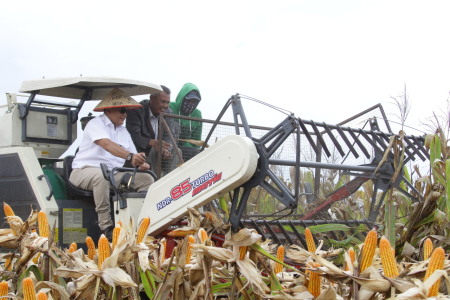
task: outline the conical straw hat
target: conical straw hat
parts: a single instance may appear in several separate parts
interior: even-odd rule
[[[121,90],[117,88],[115,88],[111,90],[111,91],[106,97],[102,99],[100,103],[94,108],[94,111],[102,111],[109,108],[113,108],[124,107],[128,109],[134,109],[142,107],[142,105],[140,104],[135,100],[131,97],[127,95]]]

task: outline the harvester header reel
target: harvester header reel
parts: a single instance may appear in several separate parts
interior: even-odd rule
[[[400,136],[392,133],[380,132],[376,119],[370,119],[371,129],[351,128],[347,126],[334,125],[297,118],[291,113],[286,113],[287,117],[283,121],[259,138],[254,137],[245,115],[241,99],[253,100],[265,104],[258,100],[237,94],[228,100],[206,138],[205,144],[207,144],[215,128],[226,111],[231,106],[233,111],[234,125],[236,134],[248,136],[254,143],[259,156],[257,170],[251,179],[241,186],[235,189],[233,194],[230,215],[230,220],[233,230],[238,230],[251,190],[259,186],[281,202],[292,213],[298,207],[300,192],[300,168],[329,169],[339,170],[356,177],[347,184],[329,195],[326,201],[313,210],[306,213],[301,220],[312,219],[317,212],[335,202],[351,195],[366,181],[370,179],[374,181],[375,185],[369,220],[373,222],[382,203],[382,199],[389,188],[394,186],[410,197],[414,198],[408,191],[400,189],[400,183],[403,179],[412,191],[416,190],[403,177],[393,178],[395,154],[394,139],[403,141],[404,160],[400,163],[402,168],[409,161],[414,161],[418,158],[423,161],[428,160],[428,153],[424,146],[424,137],[414,136]],[[295,168],[294,189],[290,188],[271,170],[270,165],[291,166]],[[291,160],[274,159],[273,154],[279,151],[285,141],[294,134],[295,137],[295,158]],[[327,157],[340,156],[343,162],[350,155],[357,159],[361,157],[371,161],[367,164],[355,165],[339,163],[327,163],[321,161],[323,154]],[[306,141],[316,156],[315,161],[306,161],[302,160],[300,141]],[[376,206],[376,196],[378,190],[383,190],[383,195]]]

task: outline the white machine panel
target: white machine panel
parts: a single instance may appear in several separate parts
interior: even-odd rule
[[[160,232],[173,222],[181,218],[187,211],[187,207],[199,207],[248,181],[256,171],[258,156],[254,143],[247,137],[232,135],[222,139],[193,158],[151,185],[149,189],[141,212],[139,216],[139,220],[145,217],[150,217],[151,222],[150,229],[150,234],[156,234]]]

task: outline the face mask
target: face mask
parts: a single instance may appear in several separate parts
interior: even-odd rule
[[[180,110],[182,115],[188,115],[192,113],[199,103],[200,102],[196,99],[184,99]]]

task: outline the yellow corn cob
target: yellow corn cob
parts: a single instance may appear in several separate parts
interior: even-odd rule
[[[313,236],[309,228],[305,228],[305,235],[307,246],[307,250],[314,253],[316,251],[316,247]]]
[[[105,236],[105,235],[102,234],[99,240],[98,245],[98,265],[100,269],[105,259],[107,259],[110,255],[110,248],[108,240]]]
[[[120,226],[116,226],[113,231],[112,242],[112,249],[114,249],[117,244],[121,229],[121,227]]]
[[[37,300],[48,300],[48,298],[46,294],[42,292],[38,292],[36,296]]]
[[[365,239],[363,247],[361,253],[359,271],[362,272],[372,264],[373,259],[375,251],[377,244],[377,232],[374,230],[370,230]]]
[[[348,254],[350,258],[351,263],[353,264],[355,260],[355,252],[353,248],[350,248],[347,253],[348,253]],[[350,268],[346,263],[345,268],[346,271],[350,270]]]
[[[166,252],[166,248],[167,244],[166,240],[163,240],[161,243],[160,256],[160,260],[161,264],[163,263],[166,257],[165,256]]]
[[[239,250],[240,254],[239,259],[242,260],[245,258],[248,248],[248,246],[239,246]]]
[[[380,254],[382,266],[384,273],[385,276],[390,278],[394,278],[398,277],[399,273],[395,258],[395,254],[393,253],[392,248],[390,243],[386,238],[382,237],[380,240],[379,245]]]
[[[49,237],[49,226],[46,213],[44,211],[40,211],[38,214],[38,219],[39,235],[42,237]]]
[[[200,228],[198,232],[198,234],[200,238],[201,243],[204,244],[208,238],[208,235],[206,231],[204,230],[206,229]]]
[[[430,257],[424,280],[428,279],[433,273],[434,271],[443,269],[445,256],[445,252],[443,248],[441,247],[437,247],[433,252]],[[429,290],[428,295],[430,297],[434,297],[438,295],[439,288],[441,279],[438,279]]]
[[[15,216],[15,214],[11,207],[6,203],[4,201],[3,205],[4,213],[6,217],[11,216]]]
[[[38,263],[41,252],[38,252],[33,258],[32,260],[34,264],[37,264]]]
[[[67,250],[71,253],[76,251],[77,249],[77,244],[73,242],[72,242],[69,247],[69,250]]]
[[[196,231],[194,230],[182,230],[176,229],[167,233],[167,236],[176,237],[184,237],[190,235],[195,234]]]
[[[89,259],[93,260],[96,253],[95,244],[93,240],[90,236],[87,236],[86,239],[87,250],[87,254]]]
[[[145,236],[145,235],[150,224],[150,218],[148,217],[146,217],[142,219],[137,233],[136,243],[138,244],[142,242],[144,240]]]
[[[430,256],[433,251],[433,244],[430,238],[427,238],[424,243],[423,250],[423,260],[427,260]]]
[[[314,297],[318,297],[320,294],[321,280],[321,276],[320,274],[315,272],[309,271],[309,275],[308,290]],[[320,266],[319,264],[315,263],[314,262],[313,266],[316,267]]]
[[[277,250],[277,257],[280,261],[284,261],[284,259],[285,251],[284,246],[280,245]],[[283,269],[283,265],[277,262],[275,265],[274,270],[274,272],[275,274],[280,273]]]
[[[12,269],[12,260],[11,256],[7,256],[9,257],[6,257],[5,262],[5,270],[7,271],[11,271]]]
[[[186,255],[185,264],[189,264],[191,259],[192,251],[193,244],[195,243],[195,239],[191,234],[188,238],[187,252]]]
[[[36,294],[34,285],[33,281],[30,277],[26,277],[28,278],[23,279],[22,283],[23,299],[24,300],[36,300]]]
[[[6,281],[1,281],[0,284],[0,298],[1,296],[5,296],[7,295],[9,291],[8,282]]]
[[[204,217],[211,221],[213,221],[213,219],[214,219],[212,214],[210,212],[206,212],[204,215]]]

